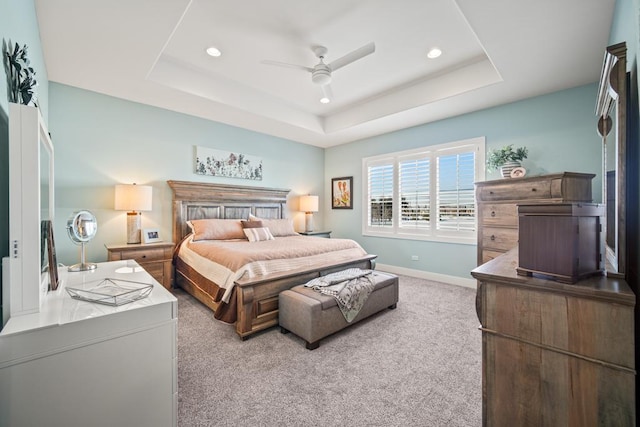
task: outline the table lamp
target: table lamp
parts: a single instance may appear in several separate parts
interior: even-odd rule
[[[299,202],[299,210],[305,212],[305,231],[309,232],[313,231],[313,212],[318,212],[319,200],[318,196],[307,195],[305,196],[301,196]]]
[[[115,210],[127,210],[127,243],[132,244],[141,243],[141,211],[148,211],[152,209],[152,186],[136,185],[135,183],[131,185],[123,184],[115,185]]]

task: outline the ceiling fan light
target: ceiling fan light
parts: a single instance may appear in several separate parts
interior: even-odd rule
[[[331,74],[329,71],[323,70],[317,70],[312,73],[312,81],[317,84],[322,85],[326,85],[331,83]]]
[[[221,56],[221,51],[217,48],[212,46],[212,47],[207,48],[206,51],[207,54],[213,57],[217,57]]]
[[[440,55],[441,57],[442,52],[439,48],[435,47],[434,47],[427,53],[427,57],[430,59],[434,59],[439,57]]]

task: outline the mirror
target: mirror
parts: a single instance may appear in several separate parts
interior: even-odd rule
[[[624,278],[626,271],[626,140],[627,133],[626,122],[627,85],[626,80],[626,43],[621,43],[610,46],[606,49],[600,81],[596,106],[596,113],[598,117],[598,131],[602,138],[602,173],[603,179],[602,200],[606,207],[604,226],[605,266],[607,275]]]
[[[70,238],[74,243],[81,245],[81,263],[70,266],[68,270],[74,272],[92,270],[97,267],[95,263],[85,263],[85,243],[91,240],[95,235],[97,231],[97,221],[95,216],[90,211],[82,210],[83,211],[74,212],[68,220],[67,223],[67,231]]]

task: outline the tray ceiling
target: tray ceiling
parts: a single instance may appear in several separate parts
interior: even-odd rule
[[[36,7],[49,80],[125,99],[185,113],[316,146],[327,147],[530,97],[597,81],[613,15],[615,0],[512,1],[442,0],[327,0],[320,2],[293,0],[215,0],[184,0],[85,2],[66,0],[36,0]],[[321,89],[306,71],[263,64],[264,59],[312,67],[318,62],[311,47],[319,44],[329,49],[325,62],[330,62],[370,42],[375,42],[375,52],[332,73],[332,103],[320,104]],[[438,59],[429,59],[426,53],[435,46],[444,52]],[[214,45],[223,53],[215,59],[204,51]]]

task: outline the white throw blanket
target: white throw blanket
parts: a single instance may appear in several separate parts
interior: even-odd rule
[[[357,268],[351,268],[339,272],[333,273],[313,279],[305,284],[305,286],[323,294],[333,296],[336,300],[337,304],[344,316],[347,322],[351,322],[357,315],[374,288],[375,284],[372,270],[364,270]]]

